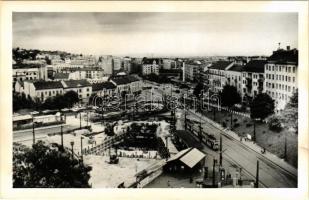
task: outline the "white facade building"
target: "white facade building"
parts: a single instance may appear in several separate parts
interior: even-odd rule
[[[142,74],[145,75],[154,74],[159,75],[159,59],[154,59],[148,58],[143,60],[142,69]]]
[[[265,81],[266,89],[266,93],[270,95],[275,101],[276,110],[282,110],[286,105],[289,102],[290,98],[297,89],[297,80],[298,74],[297,76],[298,60],[298,51],[295,49],[291,50],[288,46],[286,50],[280,49],[273,52],[272,56],[268,59],[268,63],[265,66],[265,75],[266,79]]]

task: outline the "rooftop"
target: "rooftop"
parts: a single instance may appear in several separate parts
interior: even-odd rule
[[[296,49],[288,50],[280,49],[278,50],[273,52],[273,53],[268,59],[269,62],[274,62],[278,64],[294,63],[298,64],[298,50]]]
[[[36,90],[40,90],[51,89],[63,88],[63,86],[60,81],[37,81],[39,82],[35,82],[33,83]]]
[[[198,163],[205,157],[205,154],[197,149],[195,148],[190,148],[183,150],[176,154],[175,156],[168,160],[168,162],[175,160],[179,160],[186,165],[191,168],[192,168]]]
[[[114,82],[118,85],[128,84],[129,83],[139,81],[139,79],[137,79],[137,78],[133,76],[128,75],[126,76],[114,76],[109,79]]]
[[[91,84],[86,80],[64,80],[66,81],[62,81],[64,89],[65,88],[75,88],[84,87],[91,86]]]
[[[154,60],[155,61],[157,65],[158,64],[160,63],[160,59],[158,58],[144,58],[142,62],[144,64],[153,64]]]
[[[55,79],[68,79],[69,78],[69,74],[67,73],[55,73],[54,78]]]
[[[250,61],[244,66],[243,71],[250,72],[264,73],[264,67],[267,62],[268,61],[262,60],[252,60]]]
[[[222,70],[224,70],[231,64],[233,63],[229,61],[218,61],[214,63],[208,68]]]
[[[109,82],[104,82],[100,83],[96,83],[92,84],[92,91],[99,91],[105,89],[115,89],[116,87],[113,83]]]
[[[232,71],[241,72],[243,70],[243,66],[242,65],[238,65],[234,64],[231,68],[228,69],[228,71]]]
[[[17,69],[30,68],[38,68],[42,66],[44,65],[42,64],[36,64],[32,63],[30,64],[26,63],[28,64],[24,63],[15,63],[17,64],[13,64],[13,69]]]

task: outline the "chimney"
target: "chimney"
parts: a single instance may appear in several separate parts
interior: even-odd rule
[[[290,50],[290,46],[288,46],[286,47],[288,51]]]

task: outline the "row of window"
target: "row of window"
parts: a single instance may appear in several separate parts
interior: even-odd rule
[[[282,100],[286,100],[287,101],[289,97],[287,94],[283,94],[279,92],[273,92],[267,91],[267,94],[271,96],[273,98],[277,98]]]
[[[266,70],[271,71],[275,71],[286,72],[291,73],[291,72],[295,73],[296,69],[296,68],[294,65],[293,67],[281,65],[275,66],[274,65],[270,66],[271,65],[266,65]]]
[[[274,74],[266,74],[266,78],[272,80],[277,80],[282,81],[291,82],[291,78],[290,76],[278,75],[275,76]],[[295,82],[295,77],[292,77],[292,82]]]
[[[266,88],[276,89],[283,90],[288,91],[286,92],[291,92],[291,87],[292,89],[293,93],[295,91],[295,87],[293,85],[293,87],[281,84],[274,83],[270,83],[266,82]]]
[[[262,78],[261,79],[263,78],[263,74],[258,74],[254,73],[253,76],[254,79]],[[245,73],[243,73],[243,77],[246,77],[247,74]],[[248,76],[251,77],[252,75],[252,73],[248,73]]]

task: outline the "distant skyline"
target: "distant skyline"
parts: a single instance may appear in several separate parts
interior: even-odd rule
[[[13,47],[33,49],[66,51],[72,53],[77,53],[99,55],[140,56],[144,55],[163,56],[232,56],[241,55],[245,56],[256,55],[269,55],[278,48],[279,41],[282,48],[289,46],[293,48],[298,48],[298,18],[297,13],[176,13],[136,13],[118,13],[114,12],[108,13],[30,13],[14,12],[13,17]]]

